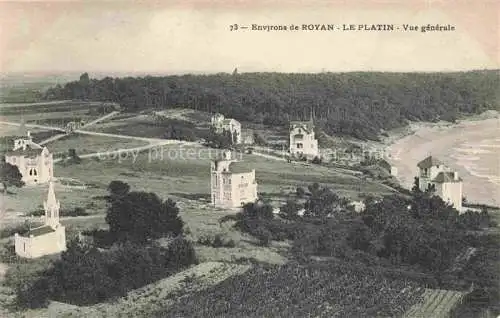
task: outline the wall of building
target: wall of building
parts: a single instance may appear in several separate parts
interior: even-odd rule
[[[40,156],[33,158],[29,158],[22,155],[14,155],[10,156],[6,155],[5,158],[6,162],[7,162],[18,167],[19,170],[22,175],[22,180],[27,184],[32,184],[47,183],[53,176],[53,155],[47,152],[46,154],[45,152]]]
[[[213,205],[225,208],[231,208],[240,207],[242,203],[253,202],[257,199],[257,185],[255,181],[255,170],[248,173],[225,173],[223,172],[230,162],[222,161],[216,168],[214,163],[212,163],[211,184],[211,201]]]
[[[441,166],[434,166],[427,169],[419,169],[419,187],[421,191],[426,191],[430,183],[431,184],[432,184],[432,180],[436,178],[437,175],[441,172],[442,172],[446,171],[446,167],[443,165],[439,165]]]
[[[17,234],[15,236],[15,250],[16,254],[22,257],[29,258],[35,258],[47,255],[59,253],[66,250],[66,246],[65,229],[62,225],[55,230],[57,231],[50,233],[34,237],[23,237]]]
[[[291,129],[290,136],[290,150],[289,148],[291,154],[296,154],[303,153],[304,155],[315,156],[319,155],[318,147],[318,143],[315,137],[314,132],[308,133],[303,129],[299,127]],[[302,135],[302,138],[297,138],[296,135]],[[298,143],[302,144],[301,148],[298,147]]]
[[[253,171],[249,173],[232,174],[233,182],[233,191],[234,195],[232,205],[236,207],[240,206],[245,203],[254,202],[257,198],[257,185],[255,179],[255,170],[251,170]]]
[[[443,200],[443,201],[451,203],[456,210],[461,211],[462,207],[462,182],[448,182],[444,183],[440,183],[436,184],[436,194],[440,196]]]

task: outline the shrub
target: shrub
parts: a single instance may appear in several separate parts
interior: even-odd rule
[[[322,163],[322,159],[320,157],[316,156],[315,156],[312,161],[313,164],[320,164]]]
[[[220,234],[217,234],[213,237],[202,237],[198,239],[197,243],[198,243],[202,245],[209,246],[215,248],[219,248],[223,247],[230,248],[234,248],[236,245],[234,241],[232,239],[228,240],[224,240]]]

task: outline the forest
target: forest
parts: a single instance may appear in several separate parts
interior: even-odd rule
[[[465,115],[477,114],[490,109],[498,109],[498,88],[500,84],[498,70],[480,71],[445,73],[391,73],[367,72],[302,74],[266,73],[246,73],[202,75],[176,75],[160,77],[138,77],[91,79],[87,73],[82,74],[79,80],[56,86],[47,90],[44,96],[45,100],[59,100],[63,99],[117,102],[124,111],[133,112],[150,109],[189,108],[213,113],[218,112],[238,120],[276,126],[286,126],[290,120],[307,120],[314,116],[316,124],[329,134],[344,135],[366,140],[378,140],[380,132],[404,126],[410,121],[431,121],[444,120],[452,122]]]

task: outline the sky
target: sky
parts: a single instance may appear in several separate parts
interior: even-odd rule
[[[172,74],[194,72],[198,73],[231,72],[235,67],[241,72],[292,72],[401,71],[449,71],[499,68],[500,54],[499,18],[500,12],[500,0],[408,0],[404,1],[386,0],[341,0],[301,2],[289,0],[253,1],[143,1],[137,2],[112,0],[102,1],[5,2],[0,0],[0,73],[62,72],[157,73]],[[284,25],[323,24],[394,24],[401,27],[405,24],[422,26],[427,24],[454,25],[456,31],[428,32],[322,31],[258,31],[246,30],[230,31],[230,25]]]

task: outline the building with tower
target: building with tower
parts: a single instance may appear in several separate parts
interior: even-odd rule
[[[60,202],[55,198],[54,184],[52,180],[50,180],[48,190],[47,199],[44,203],[44,225],[29,230],[27,233],[23,234],[16,233],[14,236],[15,242],[15,253],[21,257],[28,258],[36,258],[47,255],[59,253],[66,250],[66,244],[65,227],[59,223],[59,218]]]
[[[418,178],[419,182],[419,188],[421,191],[425,191],[430,188],[434,189],[436,195],[440,196],[444,201],[452,205],[456,209],[461,213],[462,207],[462,186],[463,180],[459,177],[457,172],[450,169],[440,160],[432,156],[429,156],[418,163],[417,166],[419,170]]]
[[[232,158],[231,151],[224,151],[222,155],[211,163],[211,203],[215,206],[225,208],[233,208],[240,207],[247,203],[256,201],[257,197],[257,184],[255,176],[255,169],[250,168],[242,162]]]
[[[47,183],[53,176],[53,156],[46,147],[43,147],[33,142],[30,132],[25,130],[24,123],[22,123],[18,134],[14,137],[12,150],[5,152],[5,161],[13,165],[17,166],[22,176],[22,181],[28,184],[40,184]]]

